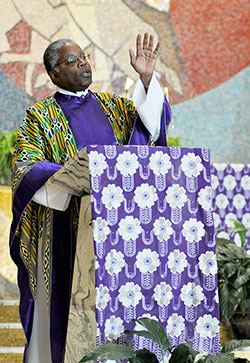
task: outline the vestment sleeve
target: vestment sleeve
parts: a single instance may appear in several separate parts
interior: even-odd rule
[[[140,78],[137,82],[133,95],[133,101],[140,118],[147,129],[150,133],[152,137],[152,141],[156,141],[158,139],[160,131],[160,124],[163,106],[164,100],[164,94],[162,89],[159,83],[154,75],[153,75],[148,88],[147,93],[146,92],[143,84]]]
[[[18,131],[13,160],[12,161],[13,168],[12,187],[14,196],[19,200],[22,205],[26,205],[30,202],[37,191],[46,182],[48,178],[56,172],[61,166],[60,164],[53,162],[51,149],[47,141],[43,131],[37,119],[35,118],[29,112],[23,121]]]

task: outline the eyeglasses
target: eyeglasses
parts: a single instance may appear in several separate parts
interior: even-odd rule
[[[57,66],[64,63],[67,66],[73,66],[76,62],[79,59],[83,61],[88,61],[86,60],[90,59],[90,54],[83,54],[79,56],[73,56],[73,55],[68,57],[67,59],[61,62],[56,64],[56,66]]]

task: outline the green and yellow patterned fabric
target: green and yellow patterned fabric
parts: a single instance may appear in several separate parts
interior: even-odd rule
[[[42,161],[47,161],[63,165],[75,155],[78,151],[74,136],[62,109],[56,101],[53,95],[41,101],[36,103],[27,110],[27,115],[23,121],[18,131],[16,145],[13,160],[13,180],[12,187],[14,196],[20,183],[26,174],[38,163]],[[42,251],[43,269],[46,287],[47,301],[49,302],[50,283],[51,249],[52,237],[51,233],[53,221],[53,210],[38,204],[31,200],[24,209],[16,234],[19,238],[20,255],[28,271],[31,290],[34,297],[36,296],[37,255],[39,243],[42,247]],[[97,99],[100,103],[111,125],[118,144],[127,144],[134,126],[137,115],[135,108],[132,102],[128,100],[109,93],[94,93]],[[75,235],[77,234],[79,207],[79,201],[77,197],[73,197],[71,202],[72,214],[72,222]]]

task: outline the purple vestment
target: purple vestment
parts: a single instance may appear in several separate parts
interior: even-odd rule
[[[71,205],[65,212],[53,211],[52,252],[52,268],[50,302],[50,335],[52,359],[53,363],[63,362],[64,348],[66,335],[68,311],[69,307],[71,282],[74,259],[75,247],[75,240],[72,238],[70,221],[71,215]],[[19,252],[19,238],[15,233],[23,213],[26,207],[35,193],[46,181],[51,176],[60,168],[59,164],[52,163],[51,161],[41,161],[31,168],[23,177],[16,189],[14,194],[13,205],[13,222],[11,227],[10,240],[11,255],[18,267],[18,282],[20,290],[20,315],[22,323],[28,342],[30,341],[32,326],[34,306],[34,300],[29,287],[29,282],[28,273],[23,261],[20,257]],[[62,108],[64,113],[68,119],[69,125],[73,132],[78,149],[89,144],[108,144],[113,145],[117,143],[109,120],[96,98],[90,91],[84,100],[77,97],[59,94],[55,94],[55,98]],[[131,135],[130,144],[147,144],[149,140],[149,134],[138,116]],[[170,107],[165,99],[161,120],[161,131],[158,141],[160,145],[166,146],[166,129],[171,117]],[[41,135],[46,141],[47,134]],[[54,122],[61,122],[55,118]],[[63,243],[64,248],[61,248]]]

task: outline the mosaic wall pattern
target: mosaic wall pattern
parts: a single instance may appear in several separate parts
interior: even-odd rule
[[[171,136],[181,136],[183,146],[212,148],[212,162],[248,162],[247,157],[250,148],[247,136],[249,129],[250,112],[247,104],[250,92],[249,85],[250,4],[248,0],[215,0],[207,1],[191,0],[187,2],[180,0],[116,0],[115,5],[113,0],[6,0],[1,8],[0,41],[0,130],[17,128],[25,114],[25,109],[34,102],[54,92],[54,88],[45,72],[42,62],[42,55],[47,45],[58,38],[69,37],[74,39],[91,55],[94,74],[93,90],[102,90],[131,95],[137,76],[129,64],[128,49],[135,47],[135,37],[138,32],[150,32],[161,41],[161,52],[158,60],[156,73],[163,87],[168,87],[173,111],[175,128],[170,130]]]

